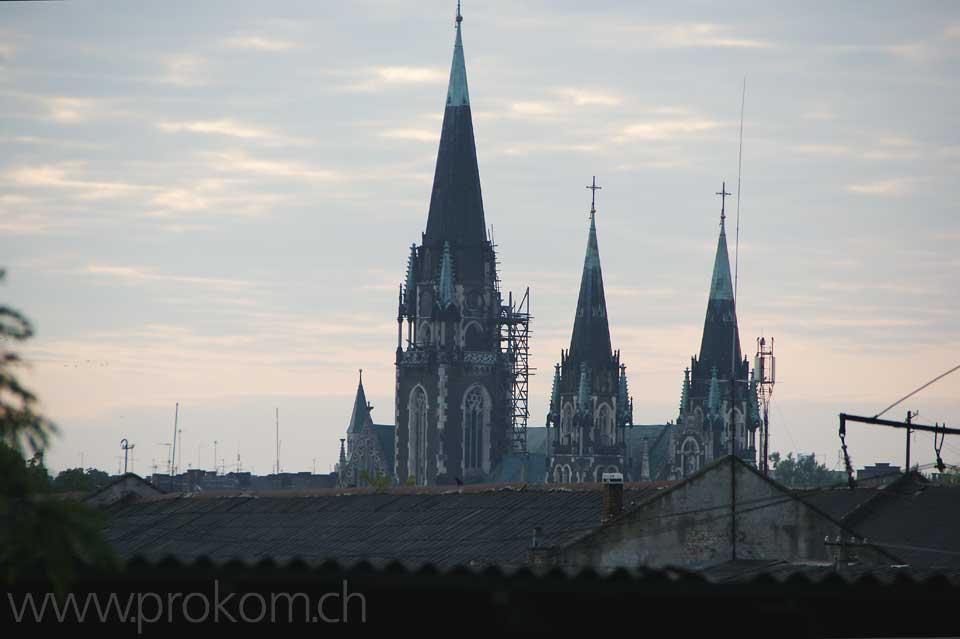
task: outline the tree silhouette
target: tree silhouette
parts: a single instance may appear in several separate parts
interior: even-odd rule
[[[104,566],[113,564],[112,552],[101,537],[102,517],[79,502],[52,498],[50,494],[50,480],[42,461],[44,452],[57,429],[55,425],[37,412],[38,398],[18,381],[14,371],[22,360],[10,347],[33,336],[33,326],[23,314],[5,305],[0,305],[0,446],[0,581],[11,583],[23,574],[44,575],[51,581],[57,593],[62,595],[71,582],[78,566],[83,563]],[[6,273],[0,268],[0,281]]]

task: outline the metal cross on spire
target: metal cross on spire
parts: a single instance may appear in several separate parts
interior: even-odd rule
[[[596,184],[596,178],[597,177],[593,176],[592,184],[585,187],[592,191],[591,198],[591,212],[590,210],[591,218],[595,213],[595,195],[597,190],[601,190],[603,188]]]
[[[721,224],[723,224],[725,220],[725,197],[731,195],[731,193],[725,191],[725,180],[722,184],[721,192],[714,193],[719,196],[720,194],[722,203],[721,210]]]
[[[458,28],[460,23],[461,23],[463,19],[461,13],[461,6],[460,0],[458,0],[457,4],[457,8],[456,21]]]

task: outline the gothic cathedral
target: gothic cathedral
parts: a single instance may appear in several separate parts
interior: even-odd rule
[[[395,408],[396,429],[395,470],[397,482],[427,485],[481,481],[510,449],[512,424],[510,415],[511,365],[500,347],[498,325],[501,304],[494,247],[487,238],[461,35],[462,16],[457,15],[454,51],[426,229],[419,245],[412,246],[399,302]]]

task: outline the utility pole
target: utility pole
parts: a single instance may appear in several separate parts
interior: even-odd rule
[[[128,459],[129,451],[133,449],[135,446],[134,444],[130,444],[126,438],[121,440],[121,449],[124,451],[123,474],[126,474],[128,469]]]
[[[912,423],[912,419],[918,415],[918,411],[914,411],[912,412],[908,410],[906,416],[906,444],[905,448],[906,454],[904,473],[909,475],[910,469],[911,437],[912,431],[911,425]]]

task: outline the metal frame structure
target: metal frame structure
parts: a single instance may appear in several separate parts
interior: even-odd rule
[[[512,291],[508,296],[508,304],[501,305],[498,320],[500,348],[507,358],[511,368],[511,373],[508,380],[510,387],[510,398],[509,415],[512,427],[511,448],[513,452],[527,453],[527,428],[529,417],[529,378],[534,369],[530,368],[529,342],[531,334],[530,325],[532,317],[530,313],[530,291],[528,286],[519,302],[514,302]]]
[[[760,470],[765,475],[769,475],[769,407],[775,384],[775,357],[773,353],[774,338],[770,338],[769,344],[763,336],[757,339],[757,352],[754,362],[754,371],[762,413],[762,419],[760,437]]]

